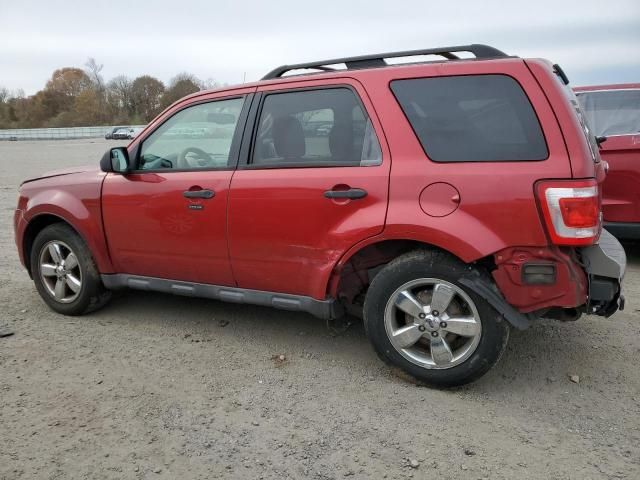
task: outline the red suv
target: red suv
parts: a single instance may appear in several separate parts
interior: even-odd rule
[[[589,135],[563,70],[543,60],[524,60],[483,45],[464,46],[344,58],[276,68],[258,83],[201,92],[180,100],[157,117],[127,148],[113,148],[104,155],[100,169],[70,169],[23,182],[15,217],[16,240],[20,256],[44,301],[55,311],[69,315],[85,314],[106,304],[111,290],[125,287],[308,312],[329,320],[348,314],[363,316],[368,337],[381,358],[430,385],[455,386],[479,378],[499,360],[507,342],[511,326],[522,330],[541,317],[574,320],[584,313],[608,316],[623,306],[621,284],[626,262],[624,251],[614,237],[601,230],[600,185],[605,175],[593,136]],[[419,56],[419,63],[389,65],[385,59]],[[476,58],[459,58],[459,52],[471,52]]]
[[[610,232],[621,238],[640,239],[640,84],[619,84],[575,88],[576,94],[580,102],[588,123],[599,142],[601,156],[608,164],[610,169],[603,185],[603,210],[605,226]]]

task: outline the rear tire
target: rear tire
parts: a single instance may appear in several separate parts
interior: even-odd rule
[[[419,250],[401,256],[386,265],[374,278],[367,292],[364,307],[364,323],[367,334],[376,352],[386,363],[399,368],[421,383],[438,387],[451,387],[466,384],[479,378],[486,373],[498,362],[507,345],[510,328],[505,320],[487,301],[459,283],[459,278],[471,268],[445,252],[426,250]]]
[[[104,288],[94,261],[90,251],[83,239],[69,226],[63,223],[57,223],[45,227],[35,238],[31,252],[30,259],[31,271],[36,288],[43,299],[52,310],[65,315],[75,316],[85,314],[98,309],[105,305],[111,297],[111,292]]]

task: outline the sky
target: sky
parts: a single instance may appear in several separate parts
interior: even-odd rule
[[[134,78],[147,73],[167,83],[178,72],[189,72],[204,80],[233,84],[256,80],[278,65],[354,55],[475,43],[489,44],[511,55],[547,58],[561,65],[574,85],[640,82],[640,0],[537,0],[519,1],[477,0],[367,1],[251,0],[233,1],[155,0],[151,2],[111,0],[0,0],[0,86],[12,90],[21,89],[28,95],[42,89],[54,69],[69,66],[83,67],[89,56],[104,66],[102,73],[106,80],[121,74]]]

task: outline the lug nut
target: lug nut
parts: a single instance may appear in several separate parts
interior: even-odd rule
[[[437,310],[433,310],[435,311],[432,311],[432,315],[437,317],[438,315],[439,317],[439,312]]]
[[[421,319],[425,319],[426,318],[426,314],[424,313],[420,313],[418,317]]]
[[[440,322],[440,326],[441,328],[445,328],[447,327],[447,323],[445,322]]]
[[[421,325],[422,326],[417,327],[419,328],[419,331],[423,332],[427,329],[425,327]]]
[[[433,337],[437,337],[439,336],[438,332],[434,331],[435,332],[431,332],[431,336]]]

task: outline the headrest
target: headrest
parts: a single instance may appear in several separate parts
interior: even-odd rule
[[[274,120],[273,129],[273,138],[275,150],[278,156],[288,159],[296,159],[304,156],[306,152],[305,138],[303,128],[299,120],[294,117],[289,115],[284,117],[279,117]]]

